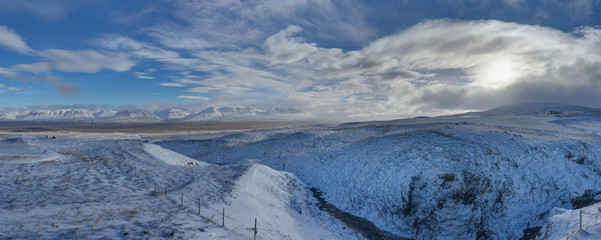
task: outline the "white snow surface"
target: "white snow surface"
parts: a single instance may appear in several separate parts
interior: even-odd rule
[[[253,235],[254,219],[258,218],[258,230],[257,239],[363,239],[328,214],[320,210],[307,187],[292,174],[278,171],[251,162],[221,166],[205,163],[130,137],[106,140],[62,134],[55,139],[39,135],[2,134],[0,144],[0,239],[118,239],[122,238],[161,239],[169,238],[184,239],[251,239]],[[225,227],[221,226],[222,208],[226,208]],[[155,194],[155,182],[158,190]]]
[[[119,111],[113,116],[105,120],[105,121],[114,122],[153,122],[160,121],[161,119],[153,114],[145,110],[139,109],[135,109],[133,110],[125,110]]]
[[[587,239],[596,240],[601,239],[601,203],[579,209],[572,210],[561,208],[554,208],[550,211],[548,221],[543,227],[541,236],[537,239],[560,240],[565,240],[569,239],[576,240],[580,239],[581,240]],[[580,230],[580,211],[582,211],[582,230]]]
[[[163,120],[169,120],[180,119],[186,117],[191,114],[187,111],[182,109],[174,108],[170,108],[172,109],[167,109],[156,111],[154,113],[155,115]]]
[[[362,239],[355,226],[348,226],[319,208],[319,204],[308,188],[314,188],[323,193],[322,198],[342,211],[370,220],[377,227],[401,238],[426,239],[521,239],[525,230],[542,227],[536,239],[599,239],[601,228],[596,201],[601,197],[601,119],[598,110],[566,107],[559,110],[553,105],[542,108],[538,105],[509,107],[497,113],[461,115],[446,117],[346,124],[334,126],[258,130],[189,135],[106,134],[61,134],[55,139],[45,138],[45,134],[0,132],[0,239],[115,238],[252,239],[255,217],[258,225],[257,239]],[[578,231],[578,210],[584,210],[585,230]],[[220,226],[223,207],[226,213],[225,227]],[[153,191],[156,182],[158,194]]]
[[[36,110],[28,111],[25,114],[16,116],[16,119],[20,120],[29,121],[52,121],[77,120],[81,121],[82,120],[89,120],[94,118],[93,114],[89,111],[84,109],[59,109],[57,110]]]
[[[188,121],[225,121],[248,120],[300,120],[312,117],[312,115],[307,112],[301,110],[290,108],[271,108],[268,110],[263,110],[251,107],[237,106],[229,106],[225,107],[211,107],[201,111],[191,114],[181,120]]]
[[[226,164],[239,163],[251,159],[278,170],[294,173],[303,182],[322,191],[326,200],[344,211],[370,220],[378,227],[401,237],[421,239],[518,239],[524,237],[523,230],[544,225],[550,210],[556,207],[571,208],[574,201],[588,192],[595,193],[594,197],[601,192],[601,166],[599,160],[601,145],[601,118],[595,109],[562,109],[553,114],[544,114],[550,111],[535,104],[534,108],[519,106],[514,109],[508,108],[497,114],[401,120],[384,122],[356,123],[298,131],[252,131],[204,140],[162,140],[156,144],[194,158],[214,163]],[[517,110],[530,113],[514,115]]]
[[[260,120],[307,120],[314,116],[309,113],[302,110],[291,108],[272,108],[265,110],[243,106],[229,106],[225,107],[211,107],[193,114],[183,109],[176,108],[160,109],[152,112],[142,109],[127,109],[118,111],[109,109],[37,109],[17,111],[13,110],[0,111],[0,121],[21,121],[64,122],[98,121],[117,122],[146,122],[169,121],[237,121]]]
[[[189,166],[204,166],[202,167],[210,166],[211,164],[203,162],[196,160],[175,152],[168,150],[156,145],[152,144],[145,143],[143,146],[145,151],[155,158],[163,161],[168,164],[172,165]]]

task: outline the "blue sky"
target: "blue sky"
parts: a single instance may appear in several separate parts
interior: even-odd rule
[[[239,105],[261,107],[294,107],[307,110],[319,116],[364,119],[383,119],[424,115],[439,115],[488,108],[520,102],[560,102],[601,108],[601,1],[518,0],[350,1],[281,0],[245,1],[228,0],[220,1],[82,1],[68,0],[20,1],[0,0],[0,105],[5,108],[24,108],[30,106],[88,104],[135,105],[144,108],[183,107],[193,111],[212,106]]]

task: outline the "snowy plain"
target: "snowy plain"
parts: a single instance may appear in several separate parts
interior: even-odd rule
[[[254,222],[257,218],[257,239],[364,239],[373,237],[346,220],[329,213],[315,196],[317,192],[323,200],[340,210],[370,222],[394,239],[601,239],[601,225],[598,202],[601,198],[601,110],[553,104],[523,104],[477,113],[468,113],[454,116],[321,126],[191,134],[79,133],[66,132],[38,133],[0,132],[0,239],[112,238],[253,239]],[[583,230],[579,230],[579,210],[585,213]]]

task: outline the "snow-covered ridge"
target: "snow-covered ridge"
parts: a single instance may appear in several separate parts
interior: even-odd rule
[[[524,103],[500,107],[481,112],[461,114],[459,115],[467,115],[490,116],[519,116],[532,115],[536,116],[553,115],[562,116],[579,114],[580,115],[601,115],[601,110],[597,109],[573,105],[566,104],[548,103]]]
[[[106,121],[117,122],[127,122],[131,121],[138,122],[153,122],[160,121],[160,118],[148,111],[139,109],[134,109],[136,110],[123,110],[118,112],[112,117],[106,120]]]
[[[290,108],[271,108],[267,110],[263,110],[251,107],[233,106],[227,107],[212,107],[189,115],[183,120],[194,121],[223,120],[253,120],[276,119],[302,120],[311,117],[310,113],[298,109]]]
[[[94,118],[94,115],[90,111],[83,109],[61,109],[57,110],[36,110],[28,111],[27,114],[17,116],[17,120],[44,121],[58,121],[69,120],[73,121],[82,120],[89,120]]]
[[[291,108],[272,108],[264,110],[251,107],[233,106],[227,107],[212,107],[191,114],[186,109],[174,108],[163,109],[152,112],[142,109],[128,109],[119,111],[108,109],[95,110],[81,109],[59,109],[49,110],[45,109],[41,110],[36,109],[30,110],[15,111],[15,110],[0,112],[0,121],[27,121],[60,122],[84,122],[88,121],[92,122],[96,121],[105,122],[148,122],[171,121],[235,121],[258,120],[305,120],[313,116],[309,113],[302,110]]]
[[[169,120],[180,119],[186,117],[191,114],[189,112],[183,109],[176,108],[172,108],[170,109],[166,109],[155,111],[154,114],[163,120]]]

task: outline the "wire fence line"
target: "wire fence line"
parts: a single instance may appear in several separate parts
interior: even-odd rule
[[[226,204],[203,204],[201,196],[190,196],[184,193],[183,187],[178,188],[174,187],[170,188],[167,184],[160,184],[154,179],[150,177],[142,177],[137,170],[129,161],[127,157],[126,152],[118,140],[116,142],[117,146],[120,151],[121,159],[120,163],[133,170],[135,177],[141,180],[143,187],[148,191],[150,191],[149,195],[153,197],[164,196],[169,200],[174,203],[174,206],[194,214],[198,215],[208,221],[243,236],[250,236],[249,239],[257,239],[257,237],[265,239],[278,239],[285,235],[280,232],[276,233],[273,229],[267,228],[257,229],[260,224],[260,219],[256,218],[249,219],[245,216],[233,211],[228,213]]]
[[[243,236],[247,236],[251,239],[276,239],[281,238],[283,234],[268,228],[260,228],[260,218],[250,218],[234,211],[228,211],[227,204],[207,204],[203,202],[201,197],[197,196],[192,196],[185,194],[183,189],[169,191],[169,187],[160,185],[155,180],[152,185],[148,179],[143,181],[146,190],[150,191],[148,195],[154,197],[164,196],[173,203],[174,207],[176,207],[193,214],[198,215],[206,220]]]
[[[597,224],[601,223],[601,208],[598,208],[596,212],[595,213],[587,212],[583,212],[583,210],[579,210],[579,227],[576,229],[571,231],[569,235],[565,239],[568,240],[576,235],[581,231],[584,230],[586,231],[590,227]],[[583,215],[586,216],[590,216],[585,220],[583,220]],[[594,215],[594,218],[589,217]]]

